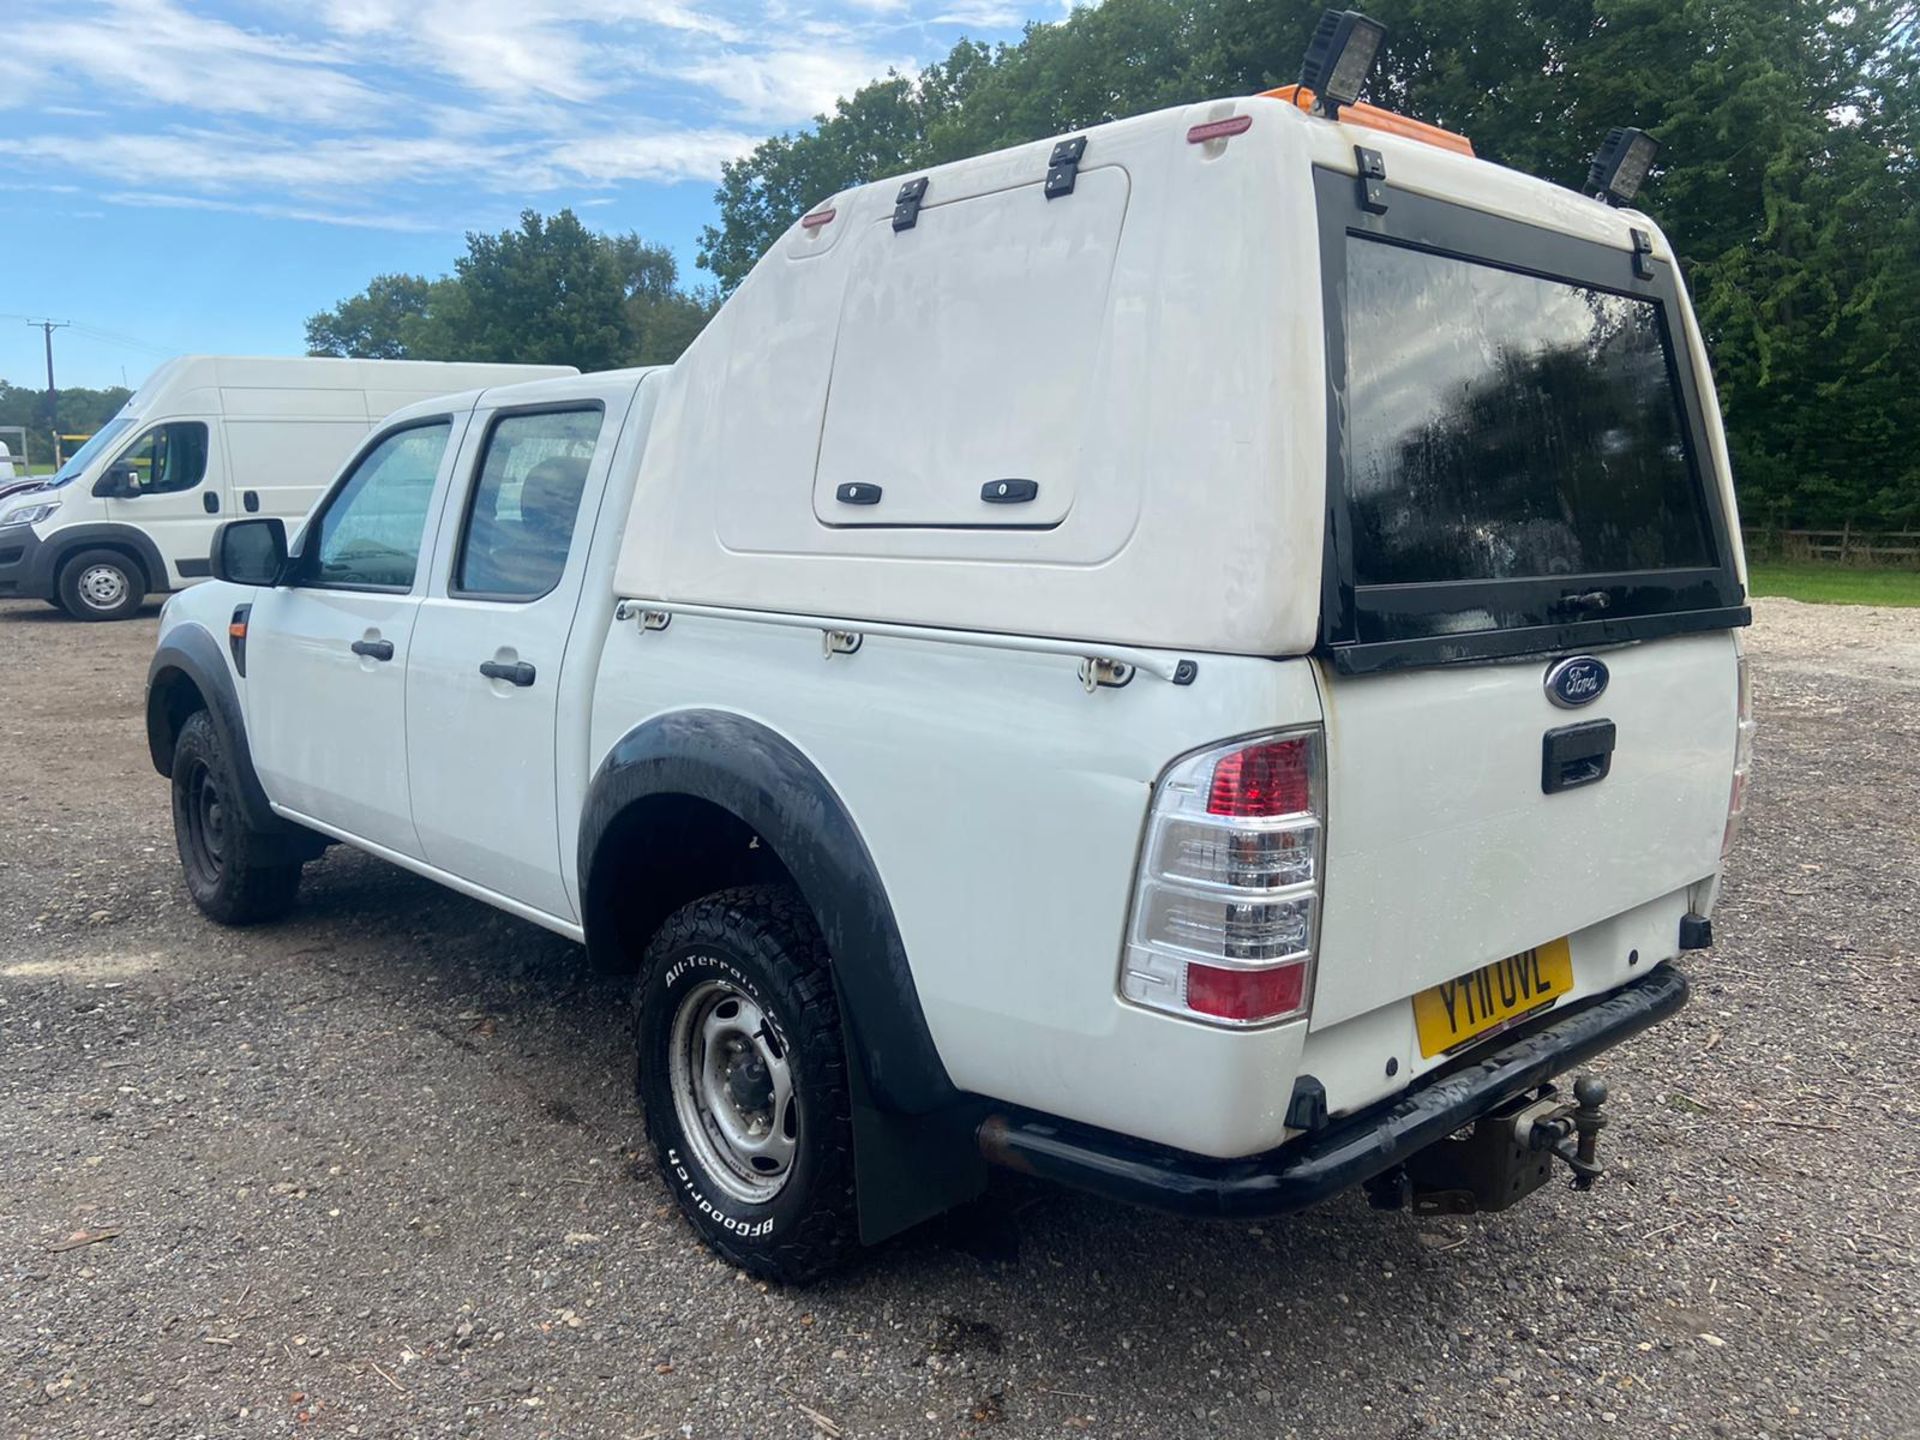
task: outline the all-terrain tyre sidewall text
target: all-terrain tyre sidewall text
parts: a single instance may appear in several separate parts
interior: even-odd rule
[[[792,887],[773,885],[728,890],[693,903],[669,918],[648,947],[636,989],[639,1083],[649,1137],[664,1179],[688,1219],[722,1257],[762,1277],[793,1282],[810,1280],[842,1265],[858,1248],[849,1097],[843,1043],[825,946],[810,912]],[[785,1181],[769,1200],[753,1204],[727,1192],[708,1171],[685,1133],[672,1093],[671,1057],[676,1016],[689,995],[713,980],[732,987],[760,1007],[786,1056],[799,1113],[798,1144]]]

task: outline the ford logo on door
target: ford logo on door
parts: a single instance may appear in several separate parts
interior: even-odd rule
[[[1609,684],[1609,669],[1600,659],[1590,656],[1574,656],[1557,661],[1547,672],[1544,683],[1548,699],[1556,706],[1569,709],[1589,704],[1603,694]]]

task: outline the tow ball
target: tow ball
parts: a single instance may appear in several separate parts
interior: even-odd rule
[[[1366,1184],[1369,1200],[1377,1209],[1409,1208],[1417,1214],[1460,1214],[1505,1209],[1545,1184],[1557,1160],[1572,1170],[1572,1189],[1588,1191],[1604,1171],[1597,1157],[1598,1136],[1608,1121],[1601,1111],[1609,1090],[1597,1076],[1583,1074],[1575,1081],[1571,1101],[1548,1084],[1532,1094],[1517,1097],[1476,1121],[1470,1129],[1435,1144]]]

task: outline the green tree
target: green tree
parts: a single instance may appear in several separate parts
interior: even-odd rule
[[[428,315],[434,284],[419,275],[387,274],[374,277],[365,291],[309,318],[305,327],[309,355],[385,359],[407,358],[413,352],[409,342],[419,322]]]
[[[453,275],[434,280],[402,275],[377,276],[364,292],[308,319],[308,353],[367,358],[573,364],[584,370],[671,362],[695,339],[718,305],[717,291],[682,287],[672,251],[631,234],[608,236],[589,230],[567,209],[549,218],[528,210],[517,228],[496,234],[471,234]]]

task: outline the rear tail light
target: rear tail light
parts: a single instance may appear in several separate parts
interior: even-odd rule
[[[1212,1023],[1237,1026],[1272,1023],[1307,1013],[1317,935],[1324,810],[1322,734],[1317,728],[1238,741],[1175,761],[1156,787],[1131,917],[1121,979],[1122,996],[1134,1003]]]
[[[1737,632],[1735,638],[1737,677],[1737,722],[1734,764],[1721,856],[1723,861],[1730,851],[1740,830],[1746,802],[1747,787],[1752,755],[1754,728],[1750,664]]]

